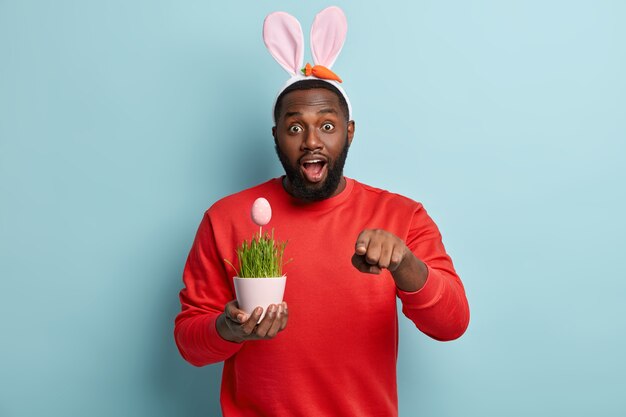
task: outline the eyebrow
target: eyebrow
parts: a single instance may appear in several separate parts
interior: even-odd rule
[[[327,114],[331,113],[334,114],[338,114],[338,113],[335,109],[331,108],[323,108],[316,113],[319,114]],[[286,112],[284,116],[285,119],[295,116],[302,116],[302,113],[297,111],[292,111],[294,112]]]
[[[286,112],[284,116],[284,118],[288,118],[294,116],[300,116],[303,114],[300,112]]]

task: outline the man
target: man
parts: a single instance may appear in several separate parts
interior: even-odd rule
[[[463,287],[443,246],[440,233],[422,205],[399,195],[371,187],[343,176],[343,167],[356,130],[345,94],[328,81],[308,78],[291,83],[276,99],[272,132],[277,152],[286,174],[220,200],[205,212],[184,270],[185,287],[180,294],[182,311],[176,319],[175,338],[183,358],[197,366],[224,361],[221,398],[223,416],[397,416],[396,366],[398,342],[397,296],[402,301],[404,314],[423,332],[437,340],[453,340],[465,332],[470,316]],[[237,308],[231,276],[223,260],[232,257],[238,244],[256,230],[249,218],[249,208],[257,197],[265,197],[274,209],[270,224],[279,239],[288,241],[285,258],[294,260],[284,267],[288,280],[283,304],[269,306],[266,316],[259,322],[263,309],[257,308],[250,316]]]

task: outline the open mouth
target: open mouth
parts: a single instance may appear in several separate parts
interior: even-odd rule
[[[327,162],[322,159],[312,159],[302,162],[301,165],[302,171],[305,178],[308,182],[315,183],[322,181],[326,173],[327,169]]]

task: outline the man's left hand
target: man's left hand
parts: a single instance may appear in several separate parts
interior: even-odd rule
[[[352,258],[353,265],[361,272],[375,274],[380,274],[383,269],[387,269],[392,272],[397,269],[405,257],[410,251],[403,241],[398,237],[391,233],[381,229],[366,229],[361,232],[357,239],[355,247],[355,252]]]
[[[383,269],[388,269],[391,273],[398,288],[408,292],[416,291],[423,287],[426,281],[428,273],[426,265],[414,255],[406,245],[403,240],[388,231],[380,229],[366,229],[359,234],[355,246],[355,252],[352,258],[352,264],[361,272],[373,274],[380,274]]]

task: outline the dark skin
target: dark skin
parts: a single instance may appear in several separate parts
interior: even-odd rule
[[[307,187],[319,187],[326,179],[329,164],[333,164],[347,143],[351,144],[355,130],[355,122],[348,120],[339,103],[338,97],[330,90],[316,89],[292,91],[284,96],[281,113],[272,131],[276,144],[288,158],[291,165],[299,171],[304,178]],[[408,292],[418,291],[426,283],[428,272],[425,264],[414,255],[401,238],[387,231],[380,229],[365,229],[356,238],[352,263],[356,269],[364,273],[377,275],[388,269],[398,289]],[[285,302],[279,305],[269,305],[267,314],[259,324],[258,321],[262,313],[262,308],[258,306],[250,316],[238,308],[237,302],[234,300],[225,305],[225,311],[217,318],[217,331],[226,340],[239,343],[249,340],[272,339],[288,325],[288,310]],[[314,159],[321,161],[323,166],[320,172],[316,171],[314,176],[305,167],[305,163]],[[343,177],[331,197],[337,195],[343,191],[347,184]],[[286,176],[282,184],[288,193],[293,194],[289,180]]]

